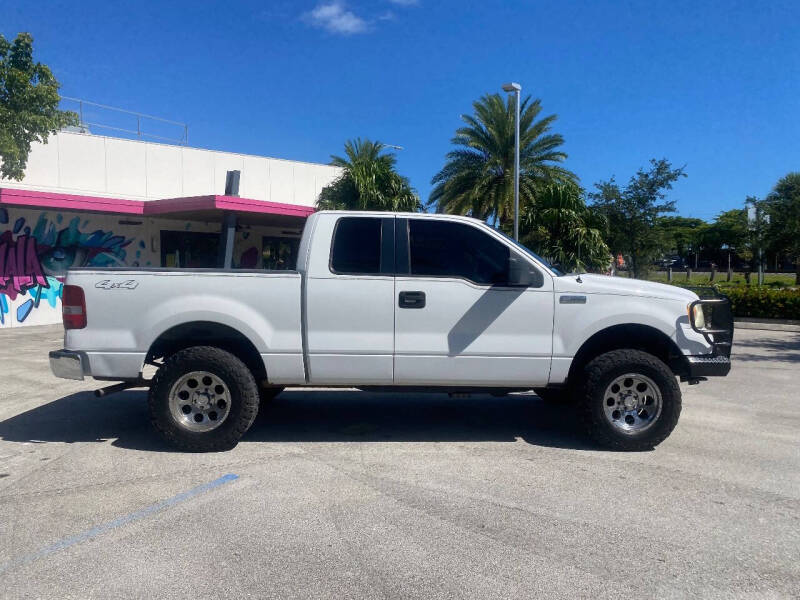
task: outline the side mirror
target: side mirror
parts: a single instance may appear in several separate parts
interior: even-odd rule
[[[525,260],[512,254],[509,258],[508,269],[508,283],[510,286],[531,287],[541,287],[544,282],[543,275],[538,270]]]

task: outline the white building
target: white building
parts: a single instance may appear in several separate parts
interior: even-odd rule
[[[62,131],[44,144],[33,145],[23,181],[0,180],[0,327],[60,322],[60,298],[65,270],[72,266],[211,267],[227,265],[233,268],[293,268],[299,237],[305,218],[312,213],[320,190],[338,177],[341,170],[332,166]],[[238,193],[225,194],[228,172],[239,172]],[[226,239],[234,241],[226,251]]]

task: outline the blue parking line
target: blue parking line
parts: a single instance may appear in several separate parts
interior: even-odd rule
[[[64,549],[96,537],[102,534],[151,515],[231,481],[239,478],[237,474],[227,474],[217,479],[201,485],[145,508],[97,526],[78,534],[61,540],[32,553],[14,559],[0,566],[0,575],[10,569],[25,565]]]

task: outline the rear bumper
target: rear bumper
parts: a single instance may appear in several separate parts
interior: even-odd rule
[[[51,351],[49,354],[50,369],[56,377],[67,379],[79,380],[83,380],[86,369],[84,368],[85,360],[84,356],[79,353],[62,349],[63,350]]]
[[[146,353],[128,352],[114,352],[104,351],[100,352],[72,351],[64,349],[49,352],[51,370],[56,377],[79,380],[89,377],[118,380],[135,379],[140,377]]]

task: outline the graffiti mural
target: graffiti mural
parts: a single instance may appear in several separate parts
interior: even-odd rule
[[[29,224],[24,217],[17,218],[11,227],[0,231],[0,326],[5,325],[12,309],[17,323],[24,323],[34,311],[45,305],[55,309],[61,296],[64,276],[69,268],[85,266],[126,266],[127,248],[134,240],[100,228],[86,233],[89,221],[80,216],[71,217],[67,222],[62,214],[55,214],[52,221],[44,211],[38,217],[34,224]],[[0,212],[0,225],[10,225],[8,212],[3,208]],[[138,261],[132,261],[130,266],[138,266]],[[19,297],[15,310],[12,305]]]
[[[10,294],[19,294],[32,287],[39,285],[47,287],[47,281],[38,258],[36,240],[28,235],[20,235],[15,241],[12,237],[10,231],[6,231],[0,237],[0,291]]]

